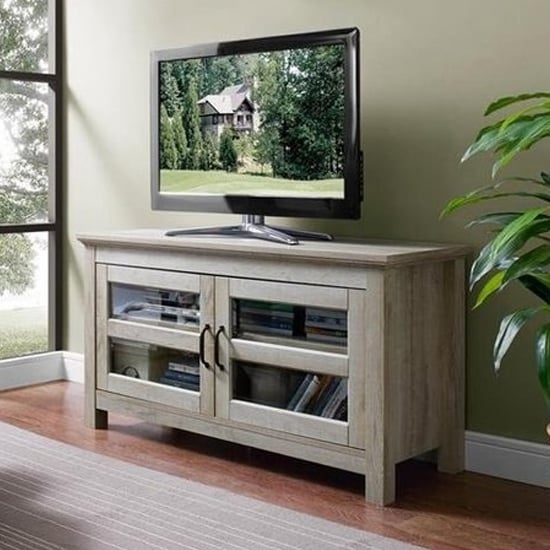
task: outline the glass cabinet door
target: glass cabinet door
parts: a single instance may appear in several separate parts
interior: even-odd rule
[[[349,328],[356,314],[357,306],[351,306],[348,289],[233,279],[217,280],[217,353],[224,368],[224,384],[217,392],[216,413],[236,421],[251,423],[267,429],[279,430],[342,444],[349,444],[348,407],[356,405],[362,391],[352,390],[359,380],[350,380],[350,354],[355,347],[350,343]]]
[[[212,294],[213,278],[191,274],[113,266],[98,266],[97,278],[98,314],[99,364],[103,366],[98,373],[98,388],[121,393],[133,397],[149,400],[199,413],[213,414],[213,374],[211,366],[211,351],[203,344],[213,322],[213,303],[206,298]]]

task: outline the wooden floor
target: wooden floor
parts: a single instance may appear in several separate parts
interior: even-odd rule
[[[364,481],[362,476],[315,465],[296,460],[118,416],[111,415],[109,429],[96,431],[84,427],[82,421],[83,385],[66,382],[57,382],[18,390],[0,392],[0,420],[73,445],[161,471],[219,487],[289,508],[436,550],[550,550],[550,491],[471,473],[452,475],[438,474],[430,464],[413,462],[400,464],[397,474],[398,501],[395,505],[385,508],[365,504],[362,494]]]

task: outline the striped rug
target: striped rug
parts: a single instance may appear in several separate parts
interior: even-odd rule
[[[0,422],[0,548],[8,550],[255,550],[413,550],[417,547],[360,530],[354,529],[231,493],[227,491],[140,467],[64,444]]]

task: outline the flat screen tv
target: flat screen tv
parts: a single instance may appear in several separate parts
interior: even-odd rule
[[[168,235],[212,233],[258,237],[293,244],[300,238],[331,239],[330,235],[275,228],[264,224],[264,216],[355,219],[359,217],[362,197],[362,168],[359,135],[359,31],[353,28],[206,44],[151,52],[151,193],[153,209],[242,214],[242,222],[234,226],[197,228],[169,231]]]

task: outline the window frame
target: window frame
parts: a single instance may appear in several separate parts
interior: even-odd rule
[[[48,189],[49,218],[47,222],[9,224],[0,222],[0,234],[29,233],[48,232],[48,351],[61,350],[63,346],[63,246],[64,212],[63,189],[64,138],[63,123],[64,85],[63,0],[48,0],[48,41],[49,45],[48,62],[48,72],[30,72],[0,69],[0,79],[48,84],[51,95],[48,143],[49,160]]]

